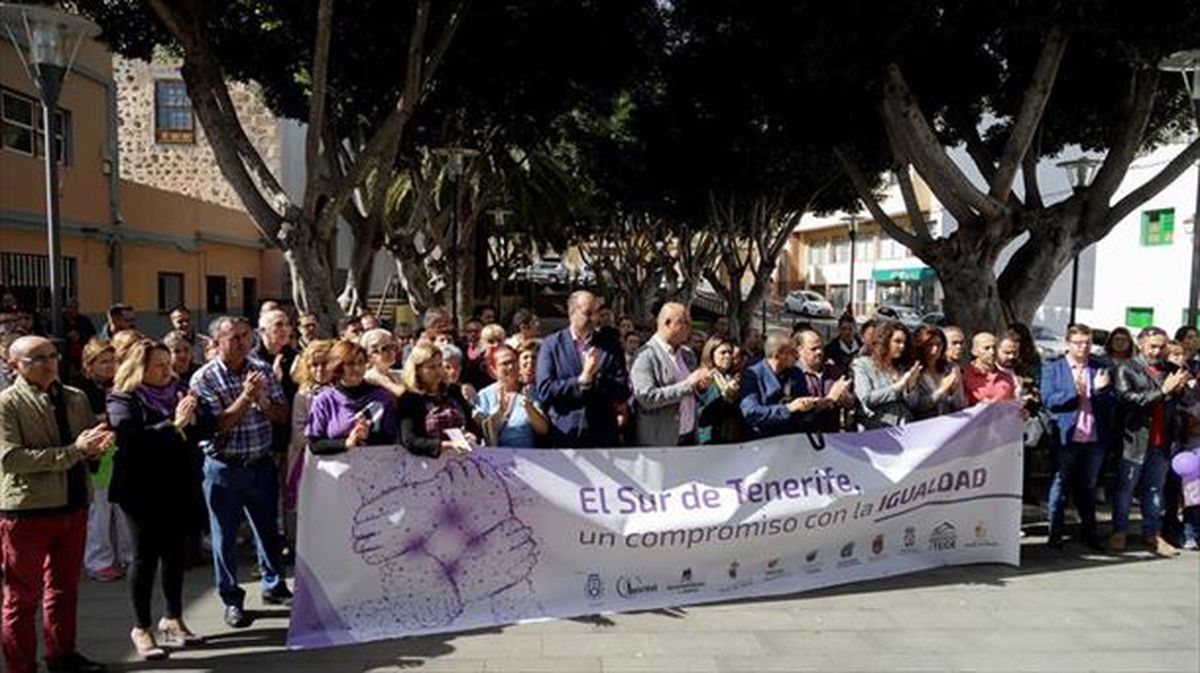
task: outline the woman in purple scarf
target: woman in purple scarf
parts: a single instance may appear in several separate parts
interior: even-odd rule
[[[167,657],[161,645],[189,646],[202,640],[188,629],[182,619],[182,593],[187,527],[182,520],[191,502],[191,491],[200,487],[194,459],[197,398],[173,375],[170,350],[160,343],[145,339],[133,344],[117,370],[107,404],[109,423],[115,431],[119,448],[115,456],[109,498],[120,505],[127,518],[134,545],[134,557],[129,576],[135,616],[131,639],[139,655],[148,660]],[[151,628],[151,599],[157,566],[161,560],[166,613],[157,626],[157,638]]]
[[[332,454],[367,445],[395,445],[398,440],[398,428],[396,398],[391,392],[365,380],[368,358],[366,350],[354,341],[339,341],[329,350],[326,367],[335,383],[317,394],[312,402],[306,429],[310,451],[315,454]]]

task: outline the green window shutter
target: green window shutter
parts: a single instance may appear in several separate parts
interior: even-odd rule
[[[1151,307],[1127,307],[1125,322],[1126,326],[1136,328],[1143,328],[1153,326],[1154,309]]]
[[[1142,211],[1141,244],[1145,246],[1152,246],[1169,245],[1173,242],[1174,220],[1174,208]]]

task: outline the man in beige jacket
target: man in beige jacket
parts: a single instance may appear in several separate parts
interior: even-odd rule
[[[31,673],[37,670],[37,649],[35,620],[40,597],[42,604],[46,662],[49,671],[105,671],[105,666],[86,659],[75,650],[78,592],[85,543],[87,510],[90,497],[86,463],[99,458],[113,444],[113,433],[103,425],[94,425],[95,419],[85,394],[58,382],[59,353],[52,342],[42,337],[24,336],[12,344],[9,353],[10,364],[18,376],[12,385],[0,394],[0,563],[3,569],[3,635],[0,639],[8,672]]]

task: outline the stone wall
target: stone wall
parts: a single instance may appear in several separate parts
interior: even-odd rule
[[[240,199],[221,174],[199,121],[195,121],[195,142],[186,144],[160,143],[155,140],[155,81],[161,79],[181,79],[177,65],[166,58],[157,58],[151,63],[114,56],[113,69],[118,92],[120,172],[123,179],[186,195],[223,206],[244,210]],[[246,133],[274,175],[279,176],[281,158],[280,129],[276,119],[262,103],[253,86],[230,82],[230,93]]]

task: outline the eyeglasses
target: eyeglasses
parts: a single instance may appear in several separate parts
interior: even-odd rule
[[[33,356],[29,356],[21,358],[21,361],[27,364],[43,364],[60,361],[60,353],[54,352],[55,353]]]
[[[372,350],[376,352],[394,352],[397,350],[397,346],[394,344],[384,344],[386,345],[378,346]]]

